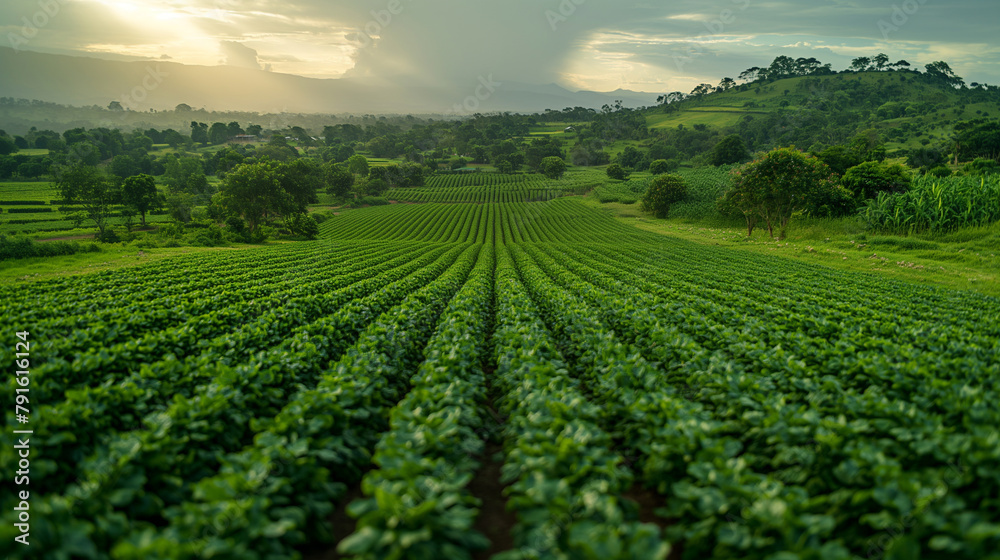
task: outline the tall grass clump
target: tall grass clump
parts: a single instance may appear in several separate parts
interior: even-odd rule
[[[916,179],[909,191],[897,194],[881,193],[862,210],[862,215],[869,230],[883,233],[904,234],[924,232],[944,232],[966,227],[984,226],[1000,220],[1000,174],[983,177],[955,177],[939,178],[925,175]]]

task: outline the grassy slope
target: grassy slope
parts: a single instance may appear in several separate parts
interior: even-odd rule
[[[926,138],[934,142],[944,139],[951,133],[955,122],[982,117],[977,111],[993,117],[1000,115],[997,105],[989,103],[970,104],[959,110],[959,94],[917,82],[911,73],[869,72],[857,74],[840,74],[831,76],[790,78],[747,90],[711,94],[700,100],[689,100],[678,105],[679,110],[668,114],[659,109],[652,109],[647,115],[647,123],[652,128],[674,128],[680,124],[690,127],[696,124],[723,127],[735,125],[744,115],[767,113],[778,110],[782,99],[790,103],[786,110],[794,111],[796,107],[811,99],[828,97],[844,87],[846,82],[859,81],[868,84],[879,82],[888,85],[895,84],[902,86],[902,94],[895,100],[916,103],[922,102],[945,103],[951,107],[923,115],[909,116],[883,121],[887,127],[898,127],[906,123],[930,125],[927,133],[920,137],[911,136],[904,142],[887,144],[888,149],[914,148],[921,146],[921,139]],[[756,103],[756,107],[744,107],[749,102]]]
[[[217,248],[193,247],[138,249],[119,245],[106,248],[101,253],[84,253],[72,255],[0,261],[0,284],[28,283],[60,277],[77,275],[106,270],[136,266],[176,256],[204,252],[237,251],[257,247],[252,245],[241,245]]]
[[[934,285],[947,288],[969,290],[1000,297],[1000,223],[987,228],[974,228],[943,235],[922,235],[907,237],[865,235],[860,225],[848,220],[801,220],[792,222],[787,240],[772,241],[765,230],[757,229],[751,239],[747,238],[745,229],[738,224],[695,222],[677,219],[657,220],[640,210],[638,205],[602,204],[587,196],[585,203],[603,209],[621,221],[645,230],[681,238],[704,244],[731,247],[752,252],[774,254],[800,261],[851,271],[872,273],[908,282]]]

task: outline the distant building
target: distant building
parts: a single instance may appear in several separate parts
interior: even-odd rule
[[[244,144],[254,143],[259,141],[259,137],[252,135],[237,135],[230,140],[231,143]]]

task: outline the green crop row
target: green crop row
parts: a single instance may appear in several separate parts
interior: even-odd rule
[[[349,211],[324,222],[320,240],[244,251],[189,255],[138,267],[0,288],[0,318],[32,332],[31,481],[45,490],[31,495],[31,554],[15,542],[14,494],[0,495],[0,549],[9,558],[159,559],[277,559],[339,555],[356,558],[476,558],[491,555],[492,560],[722,558],[760,559],[1000,559],[1000,408],[1000,300],[976,294],[925,287],[643,233],[569,197],[540,202],[402,204]],[[503,503],[482,492],[484,453],[502,443],[500,476],[488,483],[503,490]],[[506,551],[485,537],[483,506],[513,543]],[[0,466],[16,472],[19,458],[10,446],[0,448]],[[18,424],[9,408],[3,425]],[[13,362],[13,344],[0,357]]]

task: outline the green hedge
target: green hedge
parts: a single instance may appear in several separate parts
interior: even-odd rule
[[[83,252],[99,252],[100,248],[94,242],[84,245],[74,242],[59,241],[40,243],[27,236],[21,236],[13,237],[0,234],[0,260],[6,260],[64,255],[68,255]]]

